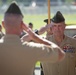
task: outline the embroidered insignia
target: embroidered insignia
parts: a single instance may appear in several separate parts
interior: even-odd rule
[[[71,53],[75,53],[75,49],[72,45],[68,44],[67,44],[63,47],[63,51],[66,52]]]

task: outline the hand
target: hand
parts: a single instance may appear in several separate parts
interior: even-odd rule
[[[27,33],[27,30],[30,28],[24,23],[22,23],[22,27]]]
[[[53,25],[49,24],[45,26],[47,31],[48,30],[52,27],[52,26]]]
[[[33,31],[24,23],[23,22],[22,28],[27,32],[31,39],[32,37],[33,39],[34,34],[35,35]]]

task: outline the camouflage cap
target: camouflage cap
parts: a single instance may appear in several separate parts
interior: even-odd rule
[[[23,18],[23,15],[16,1],[13,1],[8,8],[5,13],[6,15],[7,13],[9,14],[13,13],[11,14],[17,14],[22,15]]]
[[[51,20],[52,22],[57,23],[64,22],[65,20],[65,19],[60,11],[57,11],[57,12],[53,18]]]

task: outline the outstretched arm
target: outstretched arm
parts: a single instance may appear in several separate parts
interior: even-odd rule
[[[49,47],[54,48],[52,49],[58,50],[59,56],[59,61],[63,59],[65,55],[65,54],[62,49],[52,42],[49,41],[40,37],[36,34],[23,23],[23,29],[26,30],[26,31],[31,39],[32,40],[38,43],[40,43],[48,46]]]
[[[26,24],[23,23],[23,29],[28,33],[27,37],[28,35],[29,36],[31,41],[32,40],[35,42],[47,45],[50,45],[49,41],[47,41],[47,40],[42,38],[36,34],[29,28],[28,28]],[[25,37],[26,37],[26,36],[25,36]]]

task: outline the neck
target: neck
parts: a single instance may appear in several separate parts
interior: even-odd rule
[[[19,36],[20,34],[17,32],[11,30],[10,32],[9,30],[5,32],[7,33],[5,34],[14,34]]]
[[[65,36],[66,35],[61,35],[63,36],[54,36],[54,38],[58,45],[60,45],[62,42]]]

